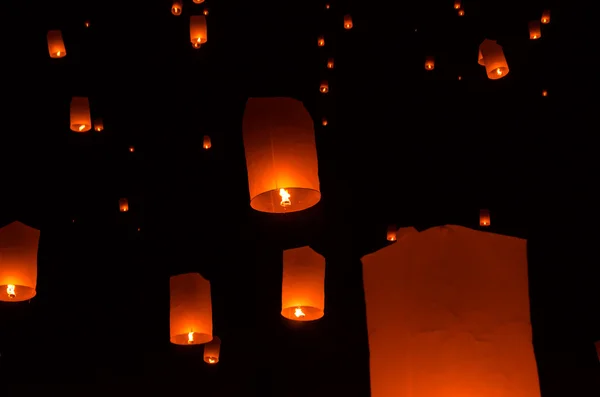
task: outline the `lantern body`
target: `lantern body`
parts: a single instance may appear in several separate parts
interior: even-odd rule
[[[550,23],[550,10],[544,10],[542,14],[541,21],[541,23],[546,24]]]
[[[327,68],[329,69],[333,69],[334,67],[334,58],[329,58],[327,62]]]
[[[283,254],[282,310],[281,315],[288,319],[298,321],[310,321],[317,320],[323,317],[324,313],[325,293],[324,289],[325,267],[325,258],[307,246],[300,248],[285,250]]]
[[[465,15],[464,8],[463,10],[462,8],[458,10],[458,16],[463,16]]]
[[[207,42],[207,28],[206,17],[203,15],[196,15],[190,17],[190,39],[192,44],[194,48],[200,48],[201,45]]]
[[[203,148],[206,149],[210,149],[212,146],[210,136],[206,135],[203,138]]]
[[[171,11],[173,15],[177,16],[181,15],[182,11],[182,5],[183,5],[181,0],[174,0],[172,4]]]
[[[94,122],[94,130],[98,132],[100,132],[104,130],[103,121],[101,118],[97,118]]]
[[[215,364],[219,362],[220,348],[221,342],[220,337],[214,336],[212,340],[204,345],[204,361],[209,364]]]
[[[205,279],[198,273],[188,273],[170,277],[170,339],[171,343],[179,345],[186,345],[203,344],[212,341],[212,310],[210,282]]]
[[[325,44],[325,38],[322,36],[321,35],[318,39],[318,45],[319,47],[323,47]]]
[[[314,123],[301,101],[290,98],[250,98],[246,104],[243,121],[243,137],[247,168],[251,207],[258,211],[272,213],[281,213],[301,211],[311,207],[318,203],[321,197],[318,173],[318,165],[314,131]]]
[[[320,92],[324,94],[329,92],[329,86],[327,81],[325,80],[323,80],[320,85],[320,89],[319,87]]]
[[[37,255],[40,231],[18,222],[14,222],[0,229],[0,301],[13,302],[18,302],[32,299],[36,294],[37,270]]]
[[[540,21],[530,21],[528,25],[529,29],[530,39],[535,40],[535,39],[539,39],[541,36],[541,26]]]
[[[429,71],[433,70],[435,66],[435,60],[433,56],[427,56],[425,62],[425,69]]]
[[[461,8],[461,0],[455,0],[454,3],[454,8],[458,10],[459,9]]]
[[[391,244],[362,259],[370,356],[371,397],[451,397],[466,396],[489,397],[540,397],[539,381],[533,349],[529,305],[526,240],[449,225],[418,232],[412,227],[406,233],[401,229],[403,244]]]
[[[348,14],[344,16],[344,29],[348,30],[353,28],[353,24],[351,15]]]
[[[47,34],[48,50],[51,58],[61,58],[66,56],[66,50],[61,31],[59,30],[50,30]]]
[[[92,125],[90,111],[89,101],[87,97],[73,97],[71,102],[70,109],[70,129],[75,132],[86,132],[90,130]]]
[[[120,212],[128,212],[129,210],[128,199],[126,198],[123,198],[119,199],[119,208]]]
[[[491,222],[490,211],[486,209],[481,209],[480,212],[480,216],[479,220],[480,226],[485,227],[487,227],[491,225]]]
[[[485,39],[482,43],[479,48],[478,63],[486,68],[486,71],[488,78],[494,80],[499,79],[505,76],[509,73],[509,68],[507,63],[501,46],[496,43],[496,41]]]
[[[327,118],[326,117],[322,117],[322,126],[327,126],[328,122]]]
[[[397,239],[397,229],[396,225],[389,225],[387,229],[387,241],[396,241]]]

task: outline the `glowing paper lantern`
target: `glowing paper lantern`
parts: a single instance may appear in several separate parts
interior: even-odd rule
[[[89,102],[88,98],[84,97],[73,97],[71,102],[70,109],[70,129],[75,132],[86,132],[90,130],[92,125],[90,113],[90,109]]]
[[[300,101],[290,98],[250,98],[246,104],[243,121],[243,136],[247,168],[251,207],[257,211],[273,213],[281,213],[301,211],[311,207],[318,203],[321,197],[318,173],[318,166],[314,132],[314,123],[310,115]]]
[[[193,0],[193,3],[198,4],[200,4],[204,2],[206,0]]]
[[[321,93],[325,94],[329,92],[329,85],[327,80],[323,80],[320,85],[319,89]]]
[[[101,118],[97,118],[94,122],[94,130],[98,132],[100,132],[104,130],[103,120]]]
[[[435,60],[433,56],[427,56],[425,62],[425,69],[429,71],[433,70],[435,67]]]
[[[391,244],[380,250],[363,258],[363,269],[370,353],[371,395],[375,397],[438,397],[461,396],[496,397],[502,396],[521,397],[541,397],[532,342],[529,306],[527,257],[525,240],[450,225],[419,232],[412,228],[403,234],[403,244]]]
[[[550,14],[551,14],[550,10],[544,10],[542,14],[541,21],[541,23],[546,24],[550,23]]]
[[[170,277],[170,339],[171,343],[179,345],[186,345],[203,344],[212,341],[212,310],[210,282],[206,280],[198,273],[189,273]]]
[[[50,30],[47,34],[48,50],[51,58],[61,58],[67,55],[66,50],[61,31],[59,30]]]
[[[325,44],[325,40],[324,36],[320,36],[318,39],[318,45],[319,47],[323,47]]]
[[[481,209],[480,212],[479,220],[480,226],[485,227],[487,227],[491,225],[491,222],[490,211],[486,209]]]
[[[330,57],[332,58],[328,58],[327,64],[327,68],[329,69],[333,69],[334,67],[334,58]]]
[[[128,212],[129,210],[128,199],[126,198],[123,198],[119,199],[119,208],[120,212]]]
[[[351,14],[350,16],[349,14],[344,16],[344,29],[348,30],[351,29],[352,29],[353,25]]]
[[[182,11],[182,1],[180,0],[174,0],[172,4],[171,11],[173,15],[177,16],[181,15]]]
[[[205,344],[204,349],[204,361],[209,364],[215,364],[219,362],[219,358],[221,341],[219,337],[215,336],[212,341]]]
[[[301,248],[286,250],[283,253],[282,309],[281,315],[288,319],[298,321],[310,321],[317,320],[323,317],[324,313],[325,297],[324,285],[325,271],[325,258],[307,246]]]
[[[481,44],[479,48],[478,63],[486,68],[486,71],[488,78],[494,80],[499,79],[505,76],[509,73],[509,68],[503,53],[502,47],[496,43],[496,41],[485,39]]]
[[[32,299],[36,294],[37,272],[37,255],[40,231],[16,221],[8,225],[0,228],[0,301],[13,302],[18,302]]]
[[[458,9],[457,10],[461,8],[461,0],[455,0],[454,3],[454,9]]]
[[[396,241],[397,239],[397,229],[396,225],[389,225],[387,229],[387,241]]]
[[[190,17],[190,39],[193,47],[196,49],[200,48],[202,44],[207,43],[207,30],[206,17],[203,15],[196,15]]]
[[[531,41],[532,40],[539,39],[541,36],[541,26],[540,21],[530,21],[528,25],[529,27],[529,32]]]
[[[212,147],[211,140],[210,136],[206,135],[203,138],[203,148],[206,149],[210,149]]]

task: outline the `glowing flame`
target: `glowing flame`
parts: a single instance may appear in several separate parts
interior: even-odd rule
[[[61,55],[61,51],[57,51],[59,52],[56,52],[56,56],[60,56]]]
[[[496,71],[497,75],[502,75],[502,72],[500,68],[496,68],[498,69]]]
[[[281,206],[285,207],[291,205],[290,197],[291,197],[287,190],[282,188],[281,188],[279,192],[279,196],[280,195],[282,199],[280,203]]]
[[[194,332],[192,331],[188,333],[188,344],[193,344],[194,342]]]
[[[85,126],[87,125],[83,124],[81,125],[80,125],[78,129],[80,130],[78,131],[82,131],[87,127]]]
[[[294,315],[298,318],[305,317],[305,313],[303,312],[301,307],[299,307],[295,309]]]
[[[216,359],[212,357],[209,357],[208,360],[208,362],[212,364],[216,363]]]
[[[15,286],[15,285],[10,284],[8,285],[6,290],[7,294],[11,299],[16,297]]]

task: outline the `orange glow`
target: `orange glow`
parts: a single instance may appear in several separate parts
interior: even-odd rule
[[[486,209],[481,209],[480,212],[480,226],[483,227],[487,227],[491,225],[491,222],[490,211]]]
[[[94,122],[94,130],[98,132],[100,132],[104,130],[104,127],[102,118],[97,118]]]
[[[123,198],[119,199],[119,208],[120,212],[128,212],[129,210],[128,199],[126,198]]]
[[[348,14],[344,16],[344,29],[348,30],[353,28],[353,24],[351,15]]]
[[[189,273],[170,277],[170,339],[171,343],[179,345],[186,345],[203,344],[212,341],[212,314],[211,291],[210,282],[206,280],[198,273]]]
[[[310,321],[317,320],[323,317],[325,300],[324,299],[325,258],[307,246],[299,248],[287,250],[283,252],[282,308],[281,315],[288,319],[296,321]]]
[[[90,113],[90,109],[89,102],[88,98],[84,97],[73,97],[71,102],[70,109],[70,127],[72,131],[77,132],[86,132],[90,130],[92,125]]]
[[[325,116],[324,118],[323,116],[322,121],[322,126],[326,126],[328,125],[328,121]]]
[[[61,31],[59,30],[50,30],[47,34],[48,51],[51,58],[61,58],[65,57],[67,53],[66,50]]]
[[[210,136],[206,135],[205,135],[203,139],[203,148],[206,149],[210,149],[212,146],[211,140]]]
[[[462,76],[458,76],[458,79],[459,81],[462,80]]]
[[[324,36],[320,36],[318,39],[318,46],[321,47],[325,46],[325,40]]]
[[[220,337],[214,336],[211,342],[204,345],[204,361],[209,364],[215,364],[219,362],[220,348],[221,342]]]
[[[129,148],[129,152],[133,153],[135,150],[134,146],[130,146]]]
[[[334,58],[329,58],[327,62],[327,68],[329,69],[333,69],[334,67]]]
[[[200,4],[204,2],[206,0],[193,0],[193,3],[198,4]]]
[[[40,231],[16,221],[0,229],[0,301],[11,302],[19,302],[32,299],[36,294],[37,268],[37,255]]]
[[[397,239],[397,229],[396,225],[389,225],[387,231],[387,241],[396,241]]]
[[[542,92],[542,96],[546,97],[548,94],[547,90],[543,90]]]
[[[326,9],[330,9],[330,5],[328,2],[325,6]]]
[[[362,259],[370,356],[371,397],[409,396],[414,397],[505,397],[540,397],[538,374],[533,350],[529,306],[526,240],[450,225],[442,227],[435,227],[419,233],[413,227],[402,233],[403,244],[391,244]]]
[[[207,8],[206,7],[203,11],[203,15],[205,16],[209,15],[209,9]]]
[[[90,27],[90,22],[88,21],[85,22],[85,27],[88,28]]]
[[[539,21],[530,21],[528,27],[529,25],[529,29],[530,39],[532,40],[539,39],[541,36],[541,26]]]
[[[464,16],[465,14],[464,8],[463,10],[462,8],[458,10],[458,16]]]
[[[182,11],[182,1],[178,0],[174,0],[172,4],[171,11],[173,15],[177,16],[181,15]]]
[[[509,68],[507,63],[501,46],[496,43],[496,41],[485,39],[481,44],[479,48],[478,63],[486,68],[486,73],[489,79],[495,80],[506,76],[509,72]]]
[[[329,92],[329,86],[327,81],[325,80],[323,80],[320,85],[320,89],[319,87],[320,92],[324,94]]]
[[[197,49],[201,47],[201,45],[207,42],[207,29],[206,18],[204,15],[198,16],[190,16],[190,38],[193,48]]]
[[[435,67],[435,60],[433,56],[427,56],[425,62],[424,66],[426,70],[430,71],[434,69]]]
[[[544,10],[542,14],[541,21],[541,23],[546,24],[550,23],[550,14],[551,14],[550,10]]]
[[[459,9],[461,8],[461,0],[455,0],[454,3],[454,8],[458,10]]]

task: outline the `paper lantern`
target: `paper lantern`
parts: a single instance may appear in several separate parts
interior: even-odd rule
[[[333,69],[334,67],[334,58],[329,58],[327,62],[327,68],[329,69]]]
[[[320,89],[319,87],[320,92],[324,94],[329,92],[329,88],[328,81],[324,80],[323,80],[320,85]]]
[[[287,250],[283,252],[282,308],[281,315],[288,319],[296,321],[310,321],[317,320],[323,317],[325,300],[324,298],[325,258],[307,246],[299,248]]]
[[[170,277],[170,339],[171,343],[179,345],[188,345],[203,344],[212,341],[212,311],[210,282],[206,280],[198,273],[189,273]]]
[[[435,66],[435,60],[433,56],[427,56],[425,62],[425,69],[429,71],[433,70]]]
[[[100,132],[104,130],[103,120],[100,118],[96,118],[94,122],[94,130],[98,132]]]
[[[478,231],[458,226],[449,225],[418,232],[412,227],[403,232],[403,244],[391,244],[362,259],[370,358],[371,397],[409,396],[414,397],[458,397],[466,396],[489,397],[509,396],[514,397],[540,397],[539,381],[533,348],[530,318],[526,240]]]
[[[204,2],[206,0],[193,0],[193,3],[198,4],[200,4]]]
[[[544,10],[542,14],[541,21],[541,23],[546,24],[550,23],[550,10]]]
[[[47,34],[48,50],[51,58],[63,58],[67,54],[61,31],[59,30],[50,30]]]
[[[396,225],[389,225],[387,229],[387,241],[396,241],[397,239],[397,229]]]
[[[178,0],[174,0],[172,4],[171,11],[173,15],[177,16],[181,15],[182,11],[182,5],[183,7],[182,1]]]
[[[487,227],[491,225],[491,222],[490,211],[486,209],[481,209],[480,212],[479,222],[481,227]]]
[[[37,270],[37,255],[40,231],[16,221],[1,228],[0,229],[0,301],[13,302],[25,301],[33,298],[36,294]]]
[[[457,10],[461,8],[461,0],[455,0],[454,3],[454,9],[458,9]]]
[[[90,26],[90,22],[89,21],[85,21],[84,25],[85,25],[86,28],[89,28]]]
[[[348,30],[353,28],[353,24],[351,15],[348,14],[344,16],[344,29]]]
[[[204,345],[204,361],[209,364],[215,364],[219,362],[219,358],[221,341],[219,337],[214,336],[212,340]]]
[[[190,38],[193,48],[197,49],[201,47],[201,45],[207,42],[207,30],[206,17],[202,15],[196,15],[190,17]]]
[[[328,121],[326,117],[322,117],[322,126],[326,126],[328,125]]]
[[[509,73],[509,68],[507,63],[501,46],[496,43],[496,41],[485,39],[481,44],[479,48],[478,63],[486,68],[486,71],[488,78],[494,80],[499,79],[505,76]]]
[[[325,6],[326,9],[330,9],[330,5],[328,2]]]
[[[207,8],[206,7],[203,11],[203,15],[205,16],[209,15],[209,9]]]
[[[541,36],[541,25],[539,21],[530,21],[528,25],[529,29],[530,39],[535,40],[535,39],[539,39]]]
[[[325,44],[325,40],[324,36],[320,36],[318,39],[318,45],[319,47],[323,47]]]
[[[86,132],[90,130],[92,125],[90,113],[90,109],[89,102],[88,98],[84,97],[73,97],[71,102],[70,109],[70,129],[75,132]]]
[[[206,135],[203,138],[203,148],[206,149],[210,149],[212,146],[210,136]]]
[[[542,96],[545,97],[548,95],[548,91],[546,90],[542,90]]]
[[[246,104],[243,121],[243,137],[247,168],[251,207],[258,211],[272,213],[281,213],[301,211],[311,207],[318,203],[321,197],[318,172],[318,165],[314,131],[314,123],[310,115],[300,101],[290,98],[250,98]]]
[[[462,9],[459,9],[457,13],[459,17],[460,16],[464,16],[465,14],[465,13],[464,9],[460,8]]]
[[[129,146],[128,151],[129,149],[130,154],[131,153],[135,152],[135,150],[134,146]]]
[[[119,199],[119,208],[120,212],[128,212],[129,210],[128,199],[126,198],[123,198]]]

